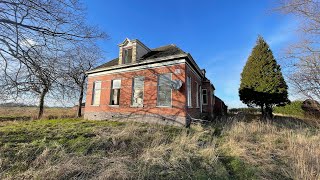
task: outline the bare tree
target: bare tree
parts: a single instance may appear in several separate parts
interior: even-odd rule
[[[65,56],[66,61],[65,78],[66,82],[62,83],[69,93],[67,94],[72,94],[76,96],[78,100],[77,117],[81,117],[82,111],[81,107],[83,100],[86,88],[87,82],[87,77],[86,72],[94,68],[97,64],[97,63],[102,57],[101,51],[97,45],[91,44],[87,44],[87,46],[82,45],[68,51]]]
[[[33,92],[39,94],[39,112],[38,117],[42,117],[43,111],[44,97],[53,87],[54,82],[57,80],[56,74],[61,67],[59,57],[66,50],[73,47],[75,43],[90,39],[94,40],[98,38],[103,38],[107,36],[96,29],[98,28],[86,26],[84,22],[84,10],[78,0],[32,0],[6,0],[0,2],[0,65],[2,71],[0,87],[5,89],[8,94],[18,96],[19,94],[27,92]]]
[[[279,10],[285,13],[294,15],[299,22],[299,29],[301,33],[301,38],[299,42],[290,46],[287,52],[288,58],[292,60],[289,64],[290,70],[289,79],[297,91],[299,93],[311,99],[320,100],[320,0],[282,0]]]
[[[19,79],[25,82],[23,88],[24,88],[30,92],[35,94],[38,95],[39,99],[39,111],[37,117],[37,118],[41,118],[43,114],[44,110],[44,103],[45,97],[49,91],[53,89],[54,85],[59,77],[58,71],[60,64],[59,58],[51,53],[47,54],[44,47],[44,49],[38,49],[36,53],[29,55],[32,57],[33,63],[28,66],[29,67],[24,69],[28,72],[26,73]]]

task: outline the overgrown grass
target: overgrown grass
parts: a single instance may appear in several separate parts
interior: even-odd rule
[[[219,144],[219,151],[226,156],[227,161],[231,167],[231,172],[236,171],[236,178],[249,179],[245,176],[252,175],[252,179],[302,179],[315,180],[320,179],[320,135],[318,126],[313,126],[293,120],[287,119],[287,123],[277,120],[265,122],[254,119],[250,121],[242,121],[236,120],[232,122],[225,124]]]
[[[87,121],[79,119],[69,119],[22,121],[12,121],[0,122],[0,179],[86,179],[90,178],[99,179],[320,179],[320,136],[318,127],[314,127],[294,121],[290,124],[277,121],[269,122],[263,122],[245,117],[241,118],[229,118],[205,127],[196,124],[190,129],[150,124],[103,121]]]
[[[62,119],[60,120],[42,120],[21,122],[0,122],[0,178],[17,179],[43,178],[52,179],[84,178],[113,179],[200,179],[217,178],[226,179],[228,176],[227,172],[223,165],[218,159],[215,146],[215,139],[211,135],[211,130],[205,130],[199,126],[189,129],[157,125],[151,125],[136,123],[124,123],[105,121],[87,121],[76,119]]]

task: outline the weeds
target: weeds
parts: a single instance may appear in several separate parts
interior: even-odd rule
[[[206,179],[214,177],[225,179],[227,178],[227,173],[223,166],[218,160],[215,150],[215,142],[211,135],[210,130],[205,130],[198,126],[189,131],[183,128],[158,125],[148,125],[137,123],[122,123],[106,121],[87,121],[76,119],[65,119],[61,120],[42,120],[22,122],[3,122],[0,128],[1,137],[0,138],[0,178],[15,179],[36,178],[34,179],[45,177],[48,179],[91,178],[103,179],[107,178],[126,179],[130,178],[137,179],[148,179],[152,178],[157,179],[202,179]]]
[[[285,124],[279,124],[271,121],[267,122],[256,121],[246,122],[235,121],[224,128],[219,148],[220,152],[227,156],[239,158],[239,160],[250,166],[249,169],[254,166],[255,175],[261,179],[320,179],[320,149],[320,135],[318,127],[303,126],[297,127],[290,124],[286,127]],[[246,171],[246,165],[241,165],[244,172]],[[228,164],[231,160],[227,160],[227,168]],[[247,173],[251,174],[251,170]],[[243,180],[247,178],[239,178]]]
[[[151,124],[115,122],[107,121],[87,121],[79,119],[66,119],[23,121],[12,121],[0,122],[0,179],[39,179],[43,178],[50,179],[125,179],[319,179],[320,169],[320,139],[319,128],[296,121],[282,121],[278,120],[267,122],[263,122],[245,117],[239,119],[232,117],[205,127],[198,125],[189,129]]]

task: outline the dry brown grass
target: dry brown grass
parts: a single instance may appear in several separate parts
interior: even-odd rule
[[[216,141],[217,137],[211,137],[212,129],[204,129],[200,126],[196,126],[189,130],[188,129],[166,126],[135,123],[124,123],[101,121],[87,121],[71,119],[69,120],[49,120],[5,122],[0,123],[0,178],[5,179],[114,179],[206,179],[211,178],[228,179],[228,174],[222,163],[218,160],[218,155],[216,151]]]
[[[257,120],[247,122],[239,121],[234,121],[227,125],[225,127],[223,131],[223,140],[219,148],[222,151],[227,155],[238,157],[247,163],[256,168],[256,174],[259,179],[301,179],[316,180],[320,179],[320,135],[318,127],[306,127],[301,124],[299,125],[286,124],[274,122],[264,122]]]
[[[24,121],[10,121],[0,122],[0,179],[135,179],[268,179],[320,179],[320,139],[319,126],[313,121],[280,117],[273,121],[260,121],[253,115],[243,115],[239,117],[233,117],[227,118],[208,126],[193,125],[191,129],[181,128],[151,124],[133,123],[124,123],[108,121],[87,121],[79,119],[67,119]]]
[[[20,120],[35,119],[37,116],[38,111],[37,107],[0,107],[0,121],[3,120]],[[76,111],[71,108],[66,108],[50,107],[46,107],[44,110],[43,118],[45,119],[49,119],[66,118],[75,117],[76,113]]]

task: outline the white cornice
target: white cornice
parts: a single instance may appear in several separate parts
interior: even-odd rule
[[[130,42],[130,40],[131,39],[127,38],[121,43],[117,45],[120,47],[123,46],[126,42]]]
[[[86,72],[86,74],[90,74],[103,71],[108,71],[118,69],[125,69],[129,67],[135,66],[139,66],[147,64],[160,62],[165,60],[174,59],[180,58],[187,57],[186,54],[179,54],[177,55],[164,57],[162,58],[156,58],[140,62],[136,63],[128,64],[123,64],[110,67],[102,68],[97,69]]]
[[[171,61],[167,62],[162,62],[164,61],[172,59],[186,58],[189,59],[190,63],[187,63],[187,64],[192,71],[198,75],[198,77],[202,78],[204,76],[203,75],[200,69],[192,57],[189,53],[187,54],[184,53],[176,55],[163,57],[159,58],[155,58],[136,63],[130,64],[123,64],[110,67],[103,68],[92,70],[85,73],[91,76],[91,73],[93,76],[97,73],[101,74],[103,72],[107,72],[102,74],[108,74],[109,71],[113,73],[116,72],[123,72],[128,71],[131,69],[129,68],[137,69],[141,69],[145,67],[150,67],[157,66],[157,68],[159,64],[166,64],[171,62],[175,62],[176,60]],[[145,66],[145,65],[149,65],[150,66]],[[193,64],[193,68],[192,66]]]
[[[169,66],[186,63],[186,60],[184,59],[176,59],[178,60],[168,61],[163,62],[161,61],[156,63],[140,65],[138,66],[129,67],[117,69],[115,69],[107,71],[96,72],[88,75],[89,77],[102,76],[100,75],[114,74],[126,72],[138,71],[146,69],[158,68],[159,67]]]

